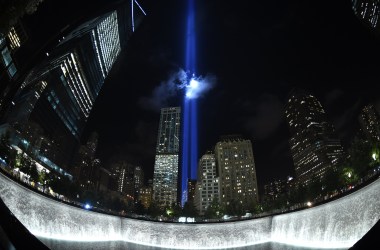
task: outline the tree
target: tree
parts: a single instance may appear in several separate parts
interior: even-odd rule
[[[10,143],[10,135],[9,131],[6,131],[5,133],[1,135],[0,140],[0,157],[4,160],[5,160],[8,165],[9,163],[9,158],[11,154],[10,152],[11,150],[9,145]]]
[[[305,202],[308,198],[307,193],[307,189],[306,187],[302,185],[297,185],[299,186],[293,187],[295,188],[291,190],[289,198],[290,202],[294,204],[299,203]]]
[[[362,140],[357,137],[355,137],[350,146],[349,151],[348,149],[349,157],[346,163],[346,167],[352,168],[356,174],[360,177],[363,177],[366,173],[366,172],[370,165],[372,158],[372,143],[369,141]]]
[[[341,182],[345,185],[350,185],[357,182],[358,180],[359,179],[357,174],[356,174],[354,169],[349,167],[345,167],[347,168],[343,168],[340,178]]]
[[[84,203],[96,204],[97,200],[98,202],[98,197],[97,193],[92,190],[85,190],[82,195],[81,198],[81,199],[83,202]]]
[[[276,198],[274,199],[272,203],[273,205],[272,207],[275,209],[282,209],[286,207],[287,205],[288,198],[287,198],[286,194],[282,193],[284,194],[278,194]]]
[[[320,179],[316,179],[310,183],[307,188],[307,200],[311,200],[316,198],[322,194],[322,183]]]
[[[182,216],[182,210],[181,206],[177,203],[173,202],[170,208],[166,208],[165,210],[167,215],[171,217],[178,217]]]
[[[54,192],[72,199],[77,199],[77,198],[78,193],[82,197],[82,193],[80,191],[79,184],[71,181],[68,177],[64,176],[53,176],[50,181],[50,186]]]
[[[197,217],[198,215],[198,211],[194,205],[193,202],[186,202],[182,210],[182,216],[187,217]]]
[[[230,200],[227,206],[226,207],[226,214],[234,216],[240,216],[244,215],[244,210],[242,204],[238,201],[234,200]]]
[[[16,167],[19,167],[19,170],[25,174],[29,175],[30,177],[31,173],[31,162],[29,158],[24,156],[23,154],[18,154],[17,156]]]
[[[134,212],[139,215],[143,215],[146,214],[147,211],[143,205],[141,201],[139,201],[135,204],[134,208]]]
[[[39,175],[35,162],[32,162],[30,165],[30,180],[36,182],[39,180]]]
[[[148,209],[148,213],[151,217],[156,218],[158,216],[163,214],[163,212],[155,202],[152,202],[149,207]]]
[[[338,189],[342,186],[342,184],[339,177],[339,173],[341,170],[340,166],[339,165],[337,170],[332,169],[332,168],[327,171],[323,179],[322,178],[323,193],[324,195],[328,193],[332,192]]]
[[[370,167],[375,167],[379,166],[380,162],[380,143],[378,142],[374,142],[372,143],[371,158]]]
[[[219,218],[224,214],[224,210],[217,197],[214,197],[211,203],[206,209],[204,217],[211,219],[215,219]]]

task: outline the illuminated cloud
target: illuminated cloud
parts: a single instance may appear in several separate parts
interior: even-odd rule
[[[204,77],[202,76],[196,76],[184,71],[183,69],[179,69],[179,70],[171,74],[166,81],[161,82],[161,84],[154,89],[150,97],[142,97],[139,101],[139,105],[144,108],[149,110],[153,110],[158,112],[161,108],[167,106],[169,99],[174,97],[184,90],[187,98],[198,98],[203,97],[205,93],[206,93],[214,87],[216,83],[216,76],[209,74]]]
[[[178,73],[179,78],[178,79],[180,84],[176,86],[179,88],[177,89],[185,89],[185,96],[192,99],[195,98],[203,97],[205,93],[206,93],[213,88],[216,84],[216,76],[209,74],[204,77],[202,76],[197,76],[188,72],[183,71],[185,70],[180,69]]]

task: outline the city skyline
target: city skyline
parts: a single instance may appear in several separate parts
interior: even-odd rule
[[[221,0],[156,1],[144,0],[95,0],[91,2],[29,0],[24,3],[4,3],[5,13],[11,12],[18,24],[0,25],[0,139],[0,183],[1,235],[8,246],[21,248],[25,245],[40,249],[61,247],[76,248],[171,248],[271,248],[276,249],[300,247],[307,249],[318,247],[357,249],[377,235],[380,213],[380,99],[378,83],[379,33],[380,0],[337,0],[331,3],[297,0],[293,2],[274,1],[233,3]]]
[[[200,40],[197,45],[199,50],[199,75],[215,77],[215,84],[199,101],[199,156],[211,149],[221,135],[239,133],[252,140],[260,186],[274,178],[284,177],[293,173],[293,164],[288,143],[289,134],[284,115],[284,108],[292,87],[301,87],[313,93],[322,104],[345,148],[357,127],[357,116],[361,106],[372,100],[377,101],[372,84],[377,78],[373,55],[380,54],[375,37],[362,25],[353,12],[350,3],[342,1],[334,2],[327,8],[321,3],[301,3],[297,6],[278,2],[274,13],[266,17],[256,11],[245,8],[212,1],[208,3],[198,3],[197,26]],[[99,153],[105,160],[118,154],[137,161],[143,165],[148,177],[153,173],[155,140],[160,108],[181,105],[182,94],[171,88],[172,79],[182,67],[183,34],[185,25],[180,22],[183,9],[181,3],[170,2],[148,5],[146,11],[152,10],[132,41],[133,46],[125,56],[125,62],[120,62],[117,69],[124,73],[118,77],[117,71],[102,93],[87,127],[88,131],[97,130],[103,132]],[[110,110],[114,107],[126,106],[129,120]],[[265,11],[271,9],[271,3],[259,3]],[[119,136],[113,136],[109,124],[119,131]],[[251,29],[256,36],[252,37],[244,32]],[[129,93],[133,94],[128,98],[123,97]],[[284,15],[290,11],[292,16]],[[305,19],[302,23],[296,20]],[[284,39],[279,42],[275,39]],[[263,22],[268,24],[260,26]]]
[[[357,116],[361,108],[370,101],[378,102],[373,86],[376,81],[376,55],[380,54],[376,44],[377,40],[356,17],[350,2],[340,1],[332,3],[328,8],[321,3],[259,3],[256,9],[243,8],[220,1],[196,2],[197,17],[196,25],[201,40],[197,43],[200,75],[215,78],[215,84],[199,101],[199,156],[211,149],[221,135],[239,133],[251,139],[257,167],[258,182],[262,185],[274,178],[284,177],[293,172],[293,165],[287,140],[289,136],[283,110],[291,88],[301,87],[311,91],[320,100],[344,145],[357,128]],[[83,143],[93,131],[99,132],[99,149],[97,153],[104,164],[119,154],[140,164],[147,174],[146,179],[153,178],[154,155],[160,107],[181,105],[182,95],[170,88],[169,79],[183,68],[183,56],[185,24],[181,22],[184,9],[183,4],[173,1],[162,3],[140,2],[148,14],[130,42],[131,48],[121,54],[103,87],[86,125]],[[47,16],[63,6],[47,2],[40,5],[37,13]],[[268,15],[261,14],[275,6],[274,12]],[[76,16],[80,11],[70,11],[69,19]],[[28,17],[31,23],[41,20]],[[66,26],[62,18],[61,27]]]

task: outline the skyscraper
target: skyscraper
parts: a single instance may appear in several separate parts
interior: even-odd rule
[[[0,119],[4,114],[4,113],[9,105],[10,105],[10,101],[12,90],[17,81],[20,76],[19,71],[20,67],[24,67],[25,58],[21,58],[20,48],[24,46],[27,42],[29,38],[20,20],[14,26],[10,27],[6,34],[0,34],[0,101]]]
[[[73,166],[70,171],[74,176],[75,179],[79,182],[82,187],[90,188],[94,188],[96,187],[100,161],[99,159],[96,159],[95,155],[98,143],[98,134],[95,132],[93,132],[90,137],[86,144],[80,146],[78,152],[74,155]]]
[[[257,203],[259,199],[255,166],[251,141],[244,139],[239,135],[230,135],[222,137],[215,147],[215,155],[217,162],[218,172],[220,179],[220,194],[222,203],[228,205],[232,202],[238,202],[244,207],[250,206],[254,203]]]
[[[379,20],[380,12],[380,0],[352,0],[352,7],[355,14],[363,24],[379,35],[380,35],[380,29],[378,24]]]
[[[300,90],[294,90],[291,94],[285,109],[286,120],[289,124],[290,138],[289,142],[295,168],[296,182],[302,185],[307,185],[316,180],[322,178],[327,171],[338,163],[343,151],[340,141],[335,134],[334,128],[327,120],[326,114],[319,101],[312,95]]]
[[[135,193],[134,194],[134,200],[136,203],[139,199],[140,192],[140,188],[143,186],[144,182],[144,174],[143,169],[139,166],[135,166],[134,173],[134,189]]]
[[[209,151],[201,157],[199,161],[198,170],[198,179],[195,192],[194,204],[197,208],[200,214],[203,215],[208,207],[212,202],[215,198],[220,203],[220,187],[219,178],[217,174],[217,170],[216,161],[214,153]]]
[[[135,191],[134,188],[134,174],[135,166],[126,162],[122,161],[121,160],[119,167],[118,183],[118,187],[117,191],[124,194],[130,198],[131,200],[134,196]]]
[[[153,194],[154,200],[160,207],[169,206],[173,203],[177,203],[178,177],[179,159],[180,137],[181,111],[181,107],[171,107],[167,108],[162,108],[161,110],[158,135],[157,142],[153,182]]]
[[[366,136],[368,138],[367,139],[375,141],[380,142],[380,117],[375,108],[373,104],[368,104],[368,105],[364,107],[359,115],[359,121],[361,128]]]
[[[107,76],[111,70],[121,51],[125,46],[135,27],[136,23],[134,22],[137,17],[140,21],[139,13],[144,13],[136,1],[123,1],[116,4],[111,4],[99,15],[85,15],[81,22],[69,26],[62,31],[62,37],[57,45],[47,52],[45,60],[40,63],[30,70],[13,100],[14,105],[8,112],[7,122],[11,123],[30,120],[36,122],[42,127],[45,137],[59,141],[62,150],[60,158],[54,162],[65,169],[69,166],[73,153],[79,145],[79,140],[95,101]],[[141,11],[133,11],[134,6]]]
[[[293,178],[289,176],[285,179],[276,179],[264,185],[264,195],[265,199],[270,200],[275,200],[281,195],[288,192],[291,188],[293,183]]]

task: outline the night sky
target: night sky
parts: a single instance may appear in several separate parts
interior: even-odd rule
[[[379,39],[360,23],[351,9],[351,0],[319,1],[281,1],[241,1],[237,4],[230,1],[196,1],[197,74],[214,78],[215,82],[212,89],[199,98],[199,156],[213,148],[222,134],[241,134],[252,141],[259,187],[273,179],[295,174],[288,144],[289,135],[284,116],[284,107],[290,90],[295,86],[311,91],[321,102],[345,147],[357,126],[357,116],[361,107],[369,101],[377,101],[379,86],[379,64],[380,52]],[[83,138],[84,143],[91,131],[97,131],[100,135],[98,155],[106,166],[114,158],[121,158],[143,166],[146,178],[152,178],[160,108],[182,105],[181,92],[173,89],[169,83],[172,76],[182,69],[185,63],[185,39],[186,1],[141,1],[148,15],[129,42],[127,50],[123,52],[112,70],[101,91],[88,122]]]

